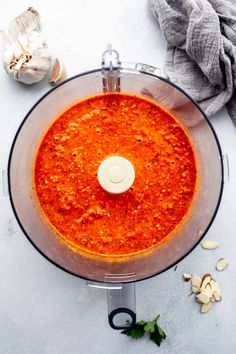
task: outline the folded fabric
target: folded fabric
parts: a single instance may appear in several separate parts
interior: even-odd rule
[[[225,104],[234,123],[236,126],[236,16],[236,0],[149,0],[150,7],[154,16],[158,19],[162,33],[167,42],[167,52],[165,66],[165,70],[170,80],[177,84],[187,92],[191,97],[197,101],[208,116],[211,116],[221,109]]]

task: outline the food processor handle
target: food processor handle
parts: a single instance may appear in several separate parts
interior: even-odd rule
[[[136,307],[135,283],[107,283],[103,285],[99,283],[93,282],[87,282],[88,286],[102,289],[106,289],[107,293],[108,317],[108,321],[110,325],[113,329],[118,330],[127,329],[133,326],[136,322],[136,315],[135,311]]]
[[[167,78],[166,73],[159,68],[154,66],[142,63],[121,62],[120,59],[119,52],[113,48],[111,44],[108,44],[107,48],[102,54],[101,67],[102,65],[103,88],[103,92],[119,92],[121,88],[121,78],[120,69],[129,72],[144,73],[159,76]]]
[[[131,283],[127,284],[122,284],[120,289],[107,289],[108,318],[109,323],[112,328],[117,330],[126,329],[132,327],[136,322],[136,315],[135,310],[136,306],[135,289],[135,283]]]

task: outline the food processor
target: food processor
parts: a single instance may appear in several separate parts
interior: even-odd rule
[[[213,128],[204,113],[194,101],[180,88],[161,76],[158,69],[149,65],[137,63],[121,63],[118,52],[109,45],[102,56],[102,64],[100,68],[79,74],[66,80],[45,94],[31,109],[22,122],[16,134],[11,148],[8,167],[8,184],[11,204],[18,222],[27,238],[38,251],[49,261],[63,270],[78,277],[86,279],[88,286],[106,289],[108,304],[108,317],[111,327],[115,329],[122,329],[131,326],[136,322],[135,305],[135,282],[143,280],[161,273],[173,266],[192,251],[209,229],[216,215],[221,199],[223,187],[223,158],[219,142]],[[150,251],[135,255],[105,257],[97,255],[91,255],[83,251],[79,252],[67,246],[50,226],[43,217],[33,189],[33,170],[35,155],[42,136],[55,118],[68,107],[79,100],[104,92],[120,92],[136,94],[162,106],[174,116],[185,129],[192,143],[197,161],[198,187],[189,213],[181,226],[168,241],[157,246]]]

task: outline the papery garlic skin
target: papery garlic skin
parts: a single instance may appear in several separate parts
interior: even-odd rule
[[[51,62],[51,55],[48,50],[47,44],[39,32],[40,28],[40,22],[38,13],[34,10],[30,8],[11,22],[5,40],[6,43],[3,58],[3,65],[8,74],[14,79],[27,84],[31,84],[42,80],[46,75],[50,68]]]
[[[26,11],[12,20],[8,28],[8,34],[12,39],[16,39],[22,35],[28,34],[34,31],[40,32],[41,28],[40,23],[40,16],[38,12],[33,8],[29,7]]]

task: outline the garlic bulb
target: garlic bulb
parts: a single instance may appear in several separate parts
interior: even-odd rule
[[[9,25],[8,32],[5,36],[5,48],[3,58],[3,65],[8,74],[14,79],[27,84],[38,82],[44,78],[49,70],[51,63],[51,56],[48,50],[47,44],[40,34],[40,18],[38,13],[32,8],[29,9],[13,20]]]

